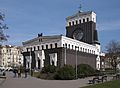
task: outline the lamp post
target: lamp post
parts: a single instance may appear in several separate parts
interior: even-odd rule
[[[65,54],[64,65],[66,65],[66,46],[65,49]]]
[[[77,48],[79,47],[76,47],[76,80],[78,78],[77,75]]]
[[[32,48],[30,51],[30,74],[31,76],[31,72],[32,64],[32,54],[31,56]]]

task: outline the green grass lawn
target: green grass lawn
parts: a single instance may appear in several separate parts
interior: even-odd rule
[[[111,81],[99,84],[89,86],[85,87],[80,87],[83,88],[120,88],[120,80],[114,80],[116,81]]]

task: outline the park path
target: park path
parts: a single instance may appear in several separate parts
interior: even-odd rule
[[[13,78],[13,74],[11,73],[7,73],[7,79],[6,80],[1,83],[3,84],[0,84],[0,88],[77,88],[89,85],[88,82],[89,79],[88,78],[75,80],[45,80],[39,79],[32,77],[29,76],[28,78],[20,77],[22,78]]]

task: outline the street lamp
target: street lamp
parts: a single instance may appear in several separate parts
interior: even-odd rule
[[[64,65],[66,65],[66,46],[65,49],[65,54]]]
[[[77,75],[77,48],[79,47],[74,48],[76,49],[76,80],[78,78]]]
[[[29,57],[30,61],[29,59],[30,65],[30,74],[31,76],[31,72],[32,64],[32,54],[31,56],[32,49],[30,47],[30,59]]]

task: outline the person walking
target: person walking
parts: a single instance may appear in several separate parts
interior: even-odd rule
[[[17,75],[17,70],[18,69],[14,68],[13,73],[14,73],[14,77],[18,76]]]
[[[25,68],[25,78],[27,78],[28,69]]]
[[[22,70],[18,69],[18,78],[21,77],[21,71]]]

